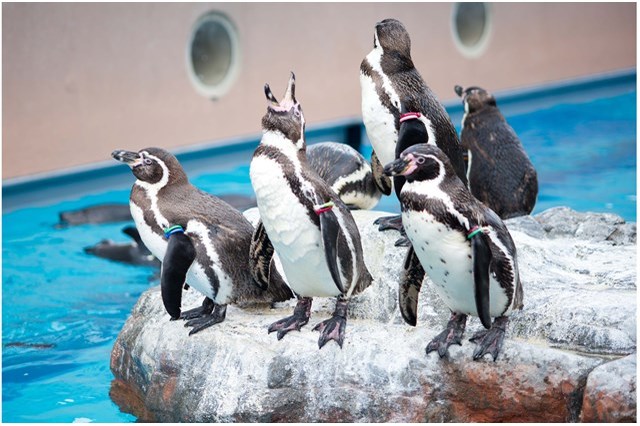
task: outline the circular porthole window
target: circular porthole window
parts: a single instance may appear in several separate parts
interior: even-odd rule
[[[486,50],[488,43],[491,27],[491,11],[489,5],[485,3],[456,3],[453,8],[452,27],[454,41],[459,50],[466,56],[471,58],[478,57]]]
[[[200,94],[213,99],[219,98],[230,89],[238,74],[240,62],[239,42],[235,26],[225,15],[217,12],[209,12],[198,19],[192,29],[187,51],[188,74],[193,85]]]

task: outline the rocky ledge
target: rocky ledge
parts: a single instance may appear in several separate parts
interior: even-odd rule
[[[293,301],[274,306],[229,307],[226,321],[190,337],[180,321],[171,322],[162,305],[158,286],[142,294],[114,345],[110,364],[115,377],[110,394],[122,409],[145,421],[172,422],[428,422],[563,422],[572,421],[597,422],[636,421],[636,225],[611,214],[578,213],[566,208],[554,208],[545,212],[506,221],[518,249],[521,278],[524,286],[524,309],[512,315],[502,352],[495,363],[489,356],[480,361],[472,361],[473,344],[465,340],[461,346],[451,346],[448,358],[440,359],[435,353],[425,354],[426,343],[444,328],[450,313],[430,288],[428,278],[422,288],[417,328],[403,324],[397,305],[397,284],[406,249],[393,247],[397,232],[380,233],[371,222],[384,213],[363,211],[353,213],[363,236],[366,263],[375,279],[374,284],[351,302],[344,349],[331,342],[319,351],[313,325],[331,315],[333,300],[316,299],[310,324],[280,341],[266,332],[268,324],[292,313]],[[194,291],[187,291],[183,303],[185,309],[199,304],[203,298]],[[482,327],[475,317],[468,322],[466,338]],[[245,213],[254,221],[257,215],[255,210]]]

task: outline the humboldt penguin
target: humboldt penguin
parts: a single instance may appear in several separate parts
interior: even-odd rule
[[[265,92],[268,103],[267,111],[262,120],[263,136],[250,164],[250,175],[261,219],[256,228],[252,257],[261,273],[256,276],[267,287],[266,279],[273,269],[269,267],[274,251],[278,254],[288,283],[298,298],[293,315],[276,322],[269,327],[269,332],[276,332],[279,340],[291,330],[298,330],[310,320],[312,297],[336,297],[336,306],[332,317],[317,324],[313,329],[320,331],[318,344],[321,349],[331,339],[343,347],[349,298],[370,286],[372,278],[364,262],[359,231],[347,206],[330,187],[313,169],[307,160],[304,132],[305,120],[301,107],[295,96],[295,75],[291,74],[286,92],[281,102],[276,99],[269,86],[265,84]]]
[[[513,128],[509,125],[499,109],[494,96],[478,86],[464,89],[460,86],[455,86],[455,91],[462,99],[464,114],[462,121],[461,140],[464,149],[468,151],[467,175],[471,192],[474,196],[504,219],[530,214],[535,205],[538,191],[537,173]]]
[[[478,343],[472,358],[479,359],[489,352],[495,361],[501,349],[509,315],[513,310],[522,308],[523,292],[520,280],[515,245],[505,225],[497,215],[474,197],[458,177],[448,157],[436,145],[418,144],[408,148],[400,154],[399,158],[385,167],[387,175],[404,175],[407,180],[400,195],[403,222],[412,246],[408,251],[399,290],[399,304],[403,318],[411,325],[416,326],[418,296],[425,273],[429,276],[437,293],[451,311],[451,317],[446,329],[432,340],[426,347],[426,352],[436,351],[443,358],[452,343],[460,344],[468,315],[478,316],[486,329],[475,334],[470,341]]]
[[[161,148],[148,148],[137,152],[118,150],[112,153],[113,158],[128,165],[137,179],[131,190],[130,199],[131,214],[144,244],[161,263],[161,292],[163,303],[172,320],[185,319],[187,327],[192,327],[190,335],[225,320],[227,303],[270,302],[286,300],[294,296],[275,268],[271,273],[268,289],[262,291],[254,281],[249,258],[253,228],[249,221],[237,210],[218,198],[202,191],[191,185],[182,167],[174,155]],[[185,312],[181,312],[181,295],[185,281],[205,296],[202,306]]]

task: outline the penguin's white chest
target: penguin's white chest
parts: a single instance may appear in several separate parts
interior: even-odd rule
[[[365,126],[368,137],[377,155],[383,166],[391,162],[395,159],[395,149],[398,137],[398,132],[395,126],[395,118],[391,110],[383,104],[377,92],[374,80],[370,77],[361,73],[360,75],[362,110],[363,122]]]
[[[255,193],[260,216],[266,231],[281,261],[289,286],[298,294],[305,297],[324,296],[338,296],[340,292],[331,277],[325,258],[320,230],[310,219],[306,208],[290,188],[280,164],[276,161],[263,156],[253,157],[250,167],[250,176]]]
[[[453,312],[462,313],[469,315],[478,316],[475,302],[472,255],[470,245],[463,234],[450,228],[437,220],[433,215],[425,211],[405,211],[402,216],[406,232],[427,275],[431,280],[438,295]],[[490,316],[495,317],[501,315],[508,303],[507,295],[496,281],[494,276],[490,273]]]

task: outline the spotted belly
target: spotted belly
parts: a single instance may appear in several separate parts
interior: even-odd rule
[[[417,256],[421,263],[427,275],[431,279],[434,289],[439,296],[452,311],[469,315],[478,316],[475,302],[472,255],[470,244],[464,235],[437,221],[435,217],[427,212],[405,211],[403,215],[403,222],[408,237],[411,241]],[[490,273],[490,316],[495,317],[503,314],[508,304],[508,299],[506,293],[495,279],[494,275]]]
[[[279,163],[266,157],[257,156],[251,161],[250,174],[261,219],[271,242],[280,259],[288,284],[297,294],[307,297],[319,296],[324,297],[341,295],[332,278],[327,265],[322,243],[322,237],[319,229],[310,219],[305,208],[290,188]]]

